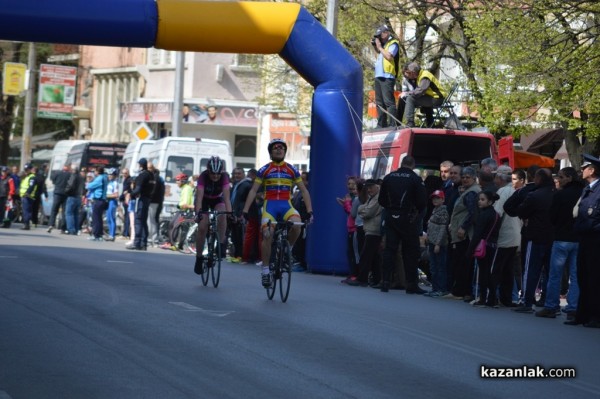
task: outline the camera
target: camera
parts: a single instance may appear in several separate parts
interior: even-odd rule
[[[380,34],[378,35],[374,35],[372,39],[371,40],[371,44],[372,46],[376,46],[376,39],[379,39],[381,42],[381,36]]]

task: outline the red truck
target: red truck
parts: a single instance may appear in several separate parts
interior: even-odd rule
[[[512,137],[505,137],[497,143],[493,135],[488,133],[445,129],[415,128],[401,128],[396,130],[380,129],[364,133],[362,143],[361,166],[361,177],[366,178],[381,178],[391,171],[398,168],[403,157],[409,154],[415,158],[418,169],[439,170],[440,163],[447,160],[463,166],[473,166],[478,168],[481,160],[491,157],[497,160],[499,164],[508,164],[514,169],[525,168],[534,163],[544,167],[554,168],[554,160],[549,158],[530,153],[514,150]]]

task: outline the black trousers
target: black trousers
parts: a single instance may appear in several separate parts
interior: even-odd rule
[[[500,277],[499,288],[499,302],[508,307],[512,302],[512,294],[515,281],[515,269],[517,268],[516,257],[518,247],[510,247],[508,248],[498,248],[496,259],[494,266],[498,271]],[[521,280],[520,275],[517,281]],[[519,271],[520,267],[518,267]]]
[[[396,255],[398,248],[401,242],[402,246],[401,251],[407,285],[418,284],[417,264],[420,257],[420,252],[419,233],[416,221],[411,221],[408,216],[402,215],[395,215],[390,212],[386,212],[385,223],[385,235],[386,241],[383,253],[383,264],[382,269],[384,282],[390,282],[392,272],[394,269]]]
[[[590,235],[582,235],[579,247],[577,262],[577,276],[580,292],[576,316],[576,322],[581,323],[586,323],[592,321],[600,322],[600,296],[597,292],[600,282],[600,268],[598,262],[598,249],[600,246],[600,234],[596,233],[587,233]]]
[[[466,253],[470,243],[470,240],[468,239],[452,244],[452,267],[454,279],[453,287],[451,291],[453,295],[462,297],[467,296],[473,296],[473,291],[472,287],[474,271],[474,263],[473,259],[466,256]]]
[[[148,212],[151,200],[150,198],[146,197],[141,197],[137,199],[135,215],[135,236],[134,247],[140,248],[147,247],[148,233]]]
[[[381,259],[380,250],[381,236],[375,235],[365,235],[364,243],[360,254],[359,271],[357,280],[364,283],[368,282],[368,278],[369,272],[371,272],[375,283],[379,282],[381,278]]]

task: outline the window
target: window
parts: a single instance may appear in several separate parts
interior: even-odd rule
[[[192,157],[174,156],[169,156],[165,172],[165,181],[173,181],[177,175],[181,173],[185,173],[189,178],[193,173],[193,162],[194,162]]]
[[[237,54],[234,58],[234,64],[232,65],[239,66],[243,66],[256,67],[263,62],[262,61],[263,56],[259,54]]]
[[[153,48],[148,49],[147,65],[157,67],[163,66],[168,66],[175,67],[175,52],[171,51]]]

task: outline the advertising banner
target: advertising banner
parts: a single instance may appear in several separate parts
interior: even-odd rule
[[[41,118],[71,120],[75,101],[75,95],[77,72],[77,68],[65,66],[45,64],[40,64],[40,71],[37,116]]]
[[[183,105],[182,119],[183,123],[214,124],[214,125],[256,127],[258,123],[256,107],[230,106],[210,104],[191,103]],[[172,123],[172,110],[173,104],[170,102],[128,102],[120,104],[120,120],[126,122],[161,122]]]
[[[18,95],[25,90],[25,79],[27,67],[26,64],[8,62],[4,63],[3,80],[2,91],[3,95]]]

